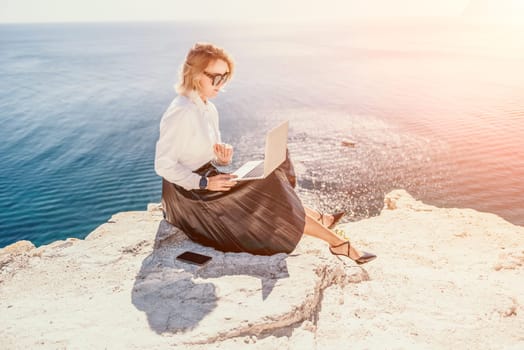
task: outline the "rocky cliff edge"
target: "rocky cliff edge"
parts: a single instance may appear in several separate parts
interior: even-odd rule
[[[379,216],[339,226],[360,247],[380,256],[375,262],[360,266],[330,254],[325,243],[305,236],[293,253],[267,257],[241,253],[224,253],[193,243],[180,231],[163,220],[158,205],[150,205],[147,211],[118,213],[82,240],[70,239],[35,248],[30,242],[21,241],[0,250],[0,336],[2,349],[161,349],[172,348],[195,349],[304,349],[349,348],[445,348],[458,345],[468,348],[524,348],[524,228],[513,225],[494,215],[467,209],[441,209],[421,203],[400,189],[386,195],[384,208]],[[199,267],[178,261],[174,258],[187,249],[214,257],[205,267]]]

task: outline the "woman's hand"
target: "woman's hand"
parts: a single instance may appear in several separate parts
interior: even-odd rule
[[[227,165],[231,163],[233,154],[233,149],[232,145],[224,143],[217,143],[213,145],[214,154],[215,154],[218,165]]]
[[[237,182],[233,180],[233,179],[237,177],[237,175],[227,174],[222,174],[214,176],[213,176],[206,178],[208,179],[208,183],[206,189],[210,191],[229,191]]]

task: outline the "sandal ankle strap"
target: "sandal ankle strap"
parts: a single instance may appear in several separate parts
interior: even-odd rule
[[[345,244],[348,244],[350,246],[351,244],[349,240],[347,240],[337,245],[330,245],[330,248],[336,248],[341,246]]]

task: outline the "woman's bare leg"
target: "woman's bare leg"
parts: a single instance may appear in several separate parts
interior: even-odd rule
[[[328,226],[332,223],[334,219],[332,215],[328,214],[323,214],[323,218],[322,219],[322,214],[315,210],[304,206],[304,207],[306,214],[318,221],[322,224],[327,227]]]
[[[307,214],[306,215],[306,219],[304,231],[304,234],[318,238],[328,243],[331,247],[342,244],[346,241],[335,233],[324,226],[313,217]],[[350,251],[350,258],[355,260],[361,256],[361,253],[357,250],[351,244]],[[348,246],[344,245],[336,248],[332,248],[333,251],[339,253],[347,253],[347,247]]]

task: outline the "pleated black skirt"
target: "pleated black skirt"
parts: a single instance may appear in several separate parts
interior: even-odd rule
[[[179,228],[192,240],[206,246],[210,246],[225,252],[245,252],[262,255],[270,255],[278,253],[291,253],[300,240],[305,227],[305,213],[303,205],[295,192],[296,179],[293,166],[288,156],[285,162],[270,175],[262,180],[239,182],[228,192],[218,192],[203,190],[187,190],[164,179],[162,187],[162,202],[167,221]],[[219,172],[209,163],[194,172],[202,175],[210,170],[215,175]]]

